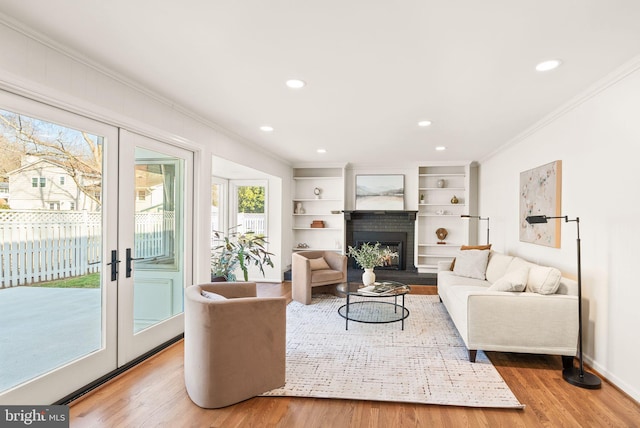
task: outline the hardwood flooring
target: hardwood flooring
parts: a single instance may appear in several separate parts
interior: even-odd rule
[[[518,399],[527,407],[523,410],[474,408],[328,399],[273,397],[258,397],[221,409],[202,409],[191,402],[184,387],[183,376],[183,343],[180,341],[73,403],[70,409],[71,427],[305,427],[593,427],[640,427],[640,405],[605,381],[599,390],[580,389],[567,383],[561,377],[561,359],[557,356],[518,354],[488,352],[489,357]],[[290,285],[285,284],[259,284],[259,295],[290,295]],[[435,294],[435,286],[414,286],[412,292],[418,294]]]

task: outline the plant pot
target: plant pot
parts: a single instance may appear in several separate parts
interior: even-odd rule
[[[372,268],[365,268],[362,276],[362,280],[364,285],[367,286],[373,284],[375,281],[375,276],[374,269]]]
[[[216,276],[212,274],[211,277],[211,282],[226,282],[226,278],[223,276]]]

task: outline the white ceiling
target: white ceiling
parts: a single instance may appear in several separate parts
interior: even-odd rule
[[[325,0],[319,1],[287,0],[0,0],[0,13],[184,107],[292,163],[311,162],[379,163],[391,159],[400,162],[482,159],[604,76],[640,54],[640,2],[633,0],[437,0]],[[564,66],[550,73],[535,72],[535,64],[548,58],[561,58]],[[293,91],[284,85],[288,78],[300,78],[308,83],[305,88]],[[418,120],[429,119],[434,125],[425,129],[417,126]],[[258,127],[269,124],[276,131],[264,134]],[[438,144],[448,148],[443,153],[433,150]],[[322,156],[315,151],[321,147],[328,151]]]

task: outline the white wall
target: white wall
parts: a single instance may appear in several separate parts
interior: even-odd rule
[[[598,84],[581,98],[574,100],[526,136],[481,162],[479,170],[480,214],[491,218],[491,233],[494,249],[523,257],[533,261],[556,266],[568,276],[576,275],[576,223],[563,223],[560,250],[519,241],[519,173],[558,159],[562,161],[562,215],[580,218],[582,251],[584,353],[587,361],[599,372],[635,399],[640,401],[640,370],[636,364],[640,350],[640,278],[634,273],[640,235],[639,164],[637,154],[640,147],[640,61],[636,60]]]
[[[205,281],[209,277],[210,231],[209,223],[211,168],[211,154],[266,172],[281,179],[282,183],[290,183],[292,171],[289,165],[256,147],[219,129],[215,125],[193,115],[168,101],[146,91],[115,75],[111,75],[76,56],[69,55],[52,43],[41,41],[21,30],[0,22],[0,88],[157,139],[195,151],[196,180],[195,195],[196,207],[195,240],[196,268],[193,279],[198,282]],[[282,217],[285,201],[287,214],[289,210],[290,187],[286,184],[277,202],[281,208],[277,214],[271,213],[270,221],[282,224],[281,230],[290,230],[290,216]],[[287,235],[285,245],[276,245],[280,256],[275,262],[276,266],[269,274],[268,280],[280,280],[282,276],[282,267],[288,263],[289,254],[283,254],[281,249],[290,247],[290,239]],[[278,239],[274,236],[270,236],[272,244]]]

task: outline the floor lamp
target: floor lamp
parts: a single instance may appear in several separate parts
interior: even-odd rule
[[[489,217],[483,218],[481,216],[469,215],[461,215],[462,218],[477,218],[477,219],[482,221],[486,220],[487,222],[487,240],[486,244],[488,245],[490,243],[489,236],[489,230],[490,232],[489,225]]]
[[[575,386],[590,389],[597,389],[601,387],[601,382],[600,378],[593,374],[584,371],[583,356],[582,309],[582,301],[581,290],[582,286],[581,277],[581,246],[579,226],[579,217],[569,221],[568,216],[548,217],[545,215],[540,215],[536,216],[530,216],[526,217],[526,221],[531,224],[547,223],[549,219],[555,219],[564,218],[565,222],[576,222],[577,230],[577,276],[578,280],[579,328],[579,348],[578,352],[579,360],[579,366],[577,369],[572,362],[571,367],[563,368],[563,378],[569,383]]]

